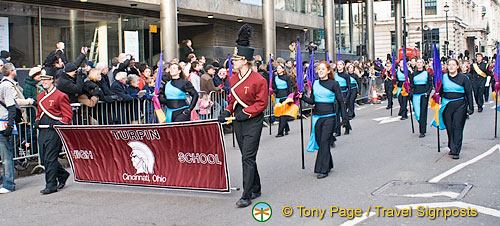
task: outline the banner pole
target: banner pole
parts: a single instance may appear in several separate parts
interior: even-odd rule
[[[231,126],[232,128],[232,143],[234,149],[235,146],[235,135],[234,124],[233,122]]]
[[[303,119],[302,106],[302,102],[303,101],[299,100],[300,117],[301,133],[301,152],[302,158],[302,169],[305,169],[304,154],[304,143],[303,126]]]

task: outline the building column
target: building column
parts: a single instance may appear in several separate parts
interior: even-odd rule
[[[354,42],[353,25],[354,23],[353,16],[352,1],[349,1],[348,5],[349,21],[349,40],[350,52],[351,54],[354,53],[354,49],[353,46]]]
[[[107,22],[105,21],[101,21],[103,22],[99,22],[98,33],[97,43],[98,55],[98,62],[108,62],[108,45],[107,26]]]
[[[167,62],[175,58],[178,58],[179,53],[178,44],[178,37],[177,6],[177,0],[160,0],[160,24],[161,32],[160,30],[161,44],[161,48],[164,55],[163,60]]]
[[[368,59],[371,60],[375,60],[375,51],[374,32],[374,21],[373,0],[367,0],[366,2],[367,16],[367,33],[368,37],[367,44],[367,51]]]
[[[334,22],[335,20],[334,9],[334,5],[333,0],[328,0],[324,1],[324,31],[326,46],[326,51],[328,51],[329,58],[333,61],[336,61],[335,54],[336,50],[335,35],[335,26]]]
[[[399,50],[402,46],[402,9],[401,0],[394,0],[395,7],[394,5],[395,13],[395,28],[396,46],[396,50],[395,54],[397,55]]]
[[[78,56],[80,52],[80,50],[77,45],[77,26],[76,22],[77,14],[77,10],[71,9],[69,10],[70,24],[70,38],[71,50],[70,58],[68,61],[71,62],[76,59],[76,56]]]
[[[264,43],[265,47],[264,51],[266,62],[269,62],[269,56],[272,54],[276,60],[276,27],[274,11],[274,0],[262,0],[262,9],[263,27]]]
[[[122,23],[122,19],[121,14],[118,19],[117,27],[118,33],[118,48],[119,54],[122,53],[123,53],[123,38]]]

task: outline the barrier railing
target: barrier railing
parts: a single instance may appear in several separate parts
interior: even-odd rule
[[[73,119],[72,124],[77,125],[100,125],[123,124],[136,124],[140,123],[144,124],[159,123],[155,114],[153,101],[147,99],[143,100],[135,99],[133,101],[127,102],[115,102],[109,103],[100,101],[95,106],[91,107],[78,103],[71,104],[73,109]],[[36,116],[36,107],[32,106],[22,106],[24,117],[22,122],[18,124],[19,135],[13,135],[14,160],[25,160],[21,163],[17,162],[19,164],[26,164],[30,158],[38,159],[37,130],[32,126]],[[217,119],[223,109],[228,106],[230,95],[226,92],[211,92],[207,95],[212,104],[207,110],[204,119]],[[371,83],[367,87],[366,94],[360,93],[356,100],[370,99],[371,88],[375,84]],[[272,108],[267,107],[263,113],[268,124],[272,120],[273,112]],[[312,106],[303,103],[303,112],[310,111]],[[205,94],[201,91],[200,98]],[[200,112],[198,107],[195,111]],[[164,105],[162,110],[166,111]]]

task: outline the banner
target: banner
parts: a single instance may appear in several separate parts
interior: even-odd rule
[[[112,184],[195,190],[226,192],[230,192],[228,171],[226,162],[225,149],[221,125],[215,121],[199,121],[195,122],[160,124],[153,124],[94,126],[57,126],[56,130],[61,138],[73,172],[75,181],[82,182],[92,182]]]

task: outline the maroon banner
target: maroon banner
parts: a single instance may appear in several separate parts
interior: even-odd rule
[[[230,192],[229,181],[222,130],[220,124],[214,121],[201,121],[184,123],[125,125],[95,126],[57,126],[56,130],[61,138],[74,174],[75,181],[84,182],[94,182],[127,185],[132,185],[195,190]]]

